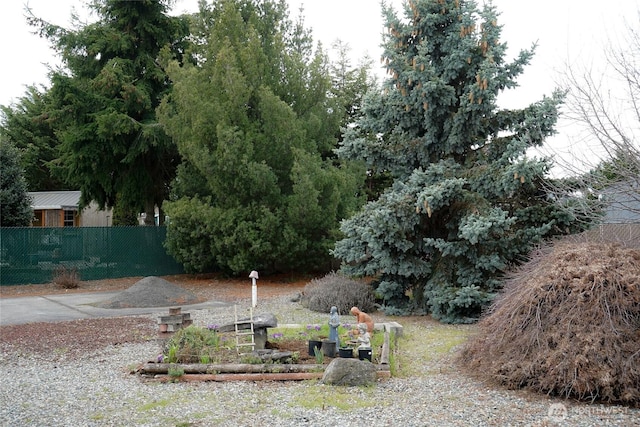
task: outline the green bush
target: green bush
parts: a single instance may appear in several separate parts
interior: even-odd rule
[[[166,344],[164,354],[166,355],[165,360],[169,363],[200,363],[204,360],[212,361],[215,360],[215,353],[219,346],[219,336],[216,331],[198,327],[192,325],[176,332]]]
[[[375,311],[375,300],[372,288],[368,284],[357,281],[335,272],[332,272],[321,278],[312,280],[305,286],[301,300],[302,305],[313,311],[329,313],[332,306],[336,306],[340,314],[348,314],[351,307],[357,306],[361,310],[365,312]]]

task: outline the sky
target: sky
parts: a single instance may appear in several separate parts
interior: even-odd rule
[[[506,108],[519,108],[541,99],[543,95],[550,95],[560,79],[562,70],[567,65],[586,64],[597,68],[604,62],[604,49],[609,42],[618,40],[627,23],[637,22],[640,0],[616,0],[605,2],[599,0],[492,0],[500,14],[498,22],[503,26],[502,39],[509,45],[509,55],[512,59],[521,49],[525,49],[537,42],[536,54],[529,66],[518,80],[519,88],[504,93],[499,97],[500,106]],[[29,5],[35,15],[56,24],[68,27],[73,7],[85,17],[84,0],[3,0],[0,5],[0,35],[3,41],[0,47],[4,65],[0,69],[0,105],[8,105],[18,100],[25,92],[26,86],[36,84],[48,85],[47,64],[58,64],[56,57],[46,41],[33,34],[25,19],[25,4]],[[321,41],[327,50],[337,38],[351,46],[354,65],[366,54],[373,58],[374,66],[378,67],[382,50],[380,46],[383,28],[379,0],[288,0],[292,16],[297,16],[302,5],[306,25],[312,28],[314,39]],[[557,150],[569,150],[577,130],[561,120],[558,125],[558,134],[549,141],[550,146],[558,146]],[[173,13],[197,10],[197,0],[176,0]],[[397,10],[401,12],[403,0],[385,0]],[[381,79],[386,75],[379,69]],[[477,0],[480,5],[484,0]]]

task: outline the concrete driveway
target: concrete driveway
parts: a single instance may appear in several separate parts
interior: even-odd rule
[[[50,322],[92,318],[116,317],[120,316],[141,315],[167,312],[169,307],[124,308],[112,309],[94,307],[92,304],[103,301],[114,296],[119,292],[107,292],[109,293],[60,294],[30,297],[20,297],[0,298],[0,326],[20,324],[35,322]],[[209,301],[200,304],[186,305],[180,306],[184,309],[191,310],[230,306],[229,302]]]

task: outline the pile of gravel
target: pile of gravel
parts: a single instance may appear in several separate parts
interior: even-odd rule
[[[154,276],[150,276],[142,279],[126,290],[104,301],[95,304],[96,307],[113,309],[126,308],[165,307],[176,305],[187,305],[199,303],[203,301],[191,292],[180,287],[164,279]]]

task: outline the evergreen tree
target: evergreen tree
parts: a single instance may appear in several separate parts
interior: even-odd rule
[[[28,187],[33,191],[67,190],[71,189],[52,172],[52,163],[58,156],[58,140],[51,125],[47,111],[47,91],[39,90],[34,86],[30,86],[23,97],[13,106],[1,106],[2,120],[0,127],[0,133],[20,151],[20,159]]]
[[[338,221],[358,209],[357,174],[349,164],[330,159],[344,114],[333,98],[326,96],[332,90],[326,55],[320,49],[313,51],[311,36],[302,21],[290,22],[285,1],[220,0],[209,6],[203,4],[192,26],[196,43],[191,55],[198,60],[196,64],[171,64],[169,74],[174,84],[173,92],[159,111],[161,122],[178,144],[183,161],[173,186],[173,201],[165,206],[170,217],[167,240],[168,250],[190,271],[221,269],[234,273],[256,269],[270,271],[326,267],[331,259],[329,253],[337,237]]]
[[[158,124],[154,111],[170,87],[165,71],[159,65],[159,58],[168,51],[179,57],[185,49],[188,30],[186,19],[167,16],[169,0],[122,1],[118,0],[91,0],[90,6],[100,19],[96,22],[69,31],[34,17],[29,20],[32,25],[40,28],[40,33],[49,39],[60,54],[67,71],[59,70],[52,73],[50,120],[60,140],[60,156],[56,164],[64,180],[82,191],[81,206],[95,200],[100,207],[111,206],[126,211],[147,212],[147,219],[154,221],[154,205],[161,206],[168,193],[168,184],[173,179],[178,159],[175,145]]]
[[[553,203],[544,191],[545,176],[551,164],[545,159],[528,158],[526,149],[539,145],[553,133],[562,96],[559,92],[521,110],[499,110],[496,104],[498,93],[516,86],[516,80],[533,55],[533,49],[522,51],[511,63],[505,60],[506,44],[499,42],[501,28],[497,22],[497,13],[491,3],[480,9],[473,0],[412,0],[405,3],[403,20],[391,8],[383,7],[387,30],[384,36],[384,63],[390,76],[384,83],[382,92],[370,93],[363,104],[363,116],[354,127],[348,128],[338,153],[344,158],[365,160],[371,174],[387,174],[393,178],[393,184],[341,226],[346,238],[336,244],[334,254],[343,260],[345,273],[378,276],[377,291],[389,313],[430,312],[435,318],[448,322],[467,322],[475,320],[500,288],[500,276],[509,266],[523,259],[533,244],[547,237],[571,231],[575,220],[572,213]]]
[[[24,178],[23,170],[20,165],[18,149],[9,142],[4,136],[0,135],[0,227],[10,227],[29,226],[33,216],[30,199],[26,182]]]

